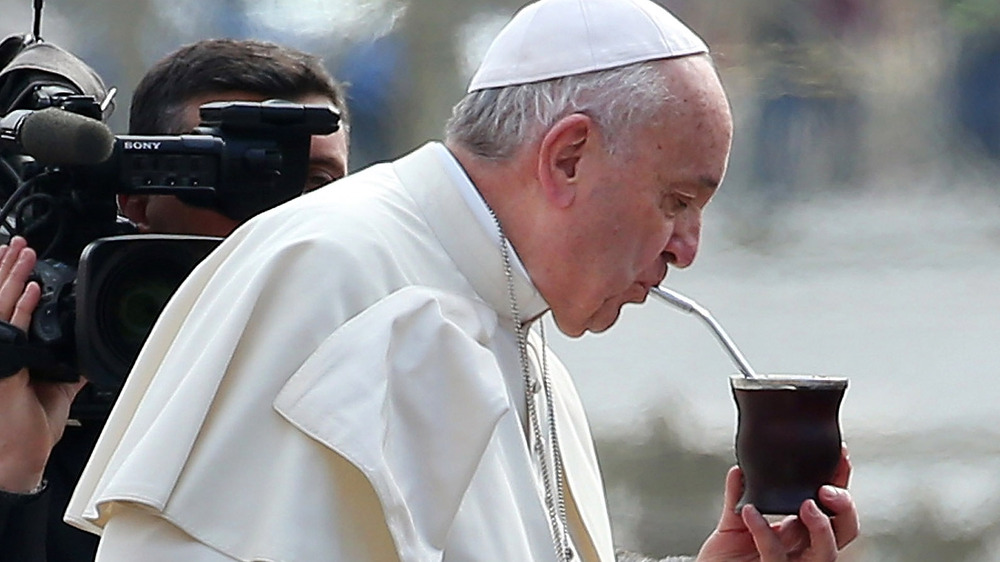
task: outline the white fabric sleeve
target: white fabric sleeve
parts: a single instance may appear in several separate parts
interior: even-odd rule
[[[236,560],[196,540],[169,522],[147,510],[120,504],[116,509],[115,517],[111,518],[104,529],[95,562],[132,562],[139,560],[146,562],[175,562],[181,560],[188,562],[232,562]]]

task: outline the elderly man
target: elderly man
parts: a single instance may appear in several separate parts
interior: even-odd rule
[[[481,560],[486,561],[613,560],[615,556],[601,478],[582,405],[567,373],[546,345],[539,317],[550,311],[559,329],[572,336],[609,329],[625,304],[642,302],[671,266],[688,267],[698,250],[702,212],[724,177],[733,129],[728,102],[701,38],[649,0],[542,0],[521,10],[496,38],[447,127],[446,143],[431,143],[394,162],[381,164],[259,216],[238,229],[196,271],[167,307],[142,353],[66,515],[72,523],[103,534],[98,560]],[[733,468],[726,482],[726,506],[718,528],[699,553],[700,560],[828,560],[857,535],[857,512],[846,490],[828,485],[819,495],[832,517],[807,500],[796,519],[771,526],[751,505],[735,512],[741,474]]]

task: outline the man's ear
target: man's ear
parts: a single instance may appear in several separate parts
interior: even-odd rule
[[[543,137],[539,149],[538,176],[546,198],[561,207],[568,206],[575,198],[580,172],[580,160],[585,150],[587,142],[592,142],[595,131],[595,125],[591,118],[583,114],[575,113],[561,119],[552,126]]]
[[[149,196],[145,195],[136,195],[118,194],[117,199],[118,207],[122,215],[135,223],[140,233],[150,233],[150,228],[147,213],[147,208],[149,201]]]

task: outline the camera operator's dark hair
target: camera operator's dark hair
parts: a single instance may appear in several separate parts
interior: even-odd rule
[[[129,132],[136,135],[186,134],[182,118],[184,107],[191,99],[207,94],[241,91],[292,101],[308,95],[320,95],[329,99],[340,112],[342,126],[347,127],[349,122],[343,86],[328,73],[319,58],[295,49],[268,42],[252,40],[210,39],[184,46],[157,62],[145,75],[136,88],[131,102]]]

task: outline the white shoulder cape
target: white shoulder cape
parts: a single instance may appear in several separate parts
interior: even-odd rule
[[[231,236],[196,269],[161,315],[133,370],[66,513],[67,521],[98,534],[120,501],[150,509],[205,544],[240,560],[381,560],[394,553],[400,560],[552,560],[551,538],[517,411],[501,370],[517,364],[505,314],[506,292],[498,250],[481,232],[433,153],[424,148],[390,165],[379,165],[254,219]],[[572,382],[550,352],[559,431],[570,491],[583,531],[573,539],[601,560],[614,560],[604,493],[587,423]],[[540,302],[527,279],[518,279],[517,292],[530,309]]]

